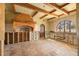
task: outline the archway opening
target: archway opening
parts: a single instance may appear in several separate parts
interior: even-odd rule
[[[40,38],[45,38],[45,26],[46,25],[42,24],[40,26]]]

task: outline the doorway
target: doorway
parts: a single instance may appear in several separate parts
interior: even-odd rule
[[[45,26],[46,25],[42,24],[40,26],[40,38],[45,38]]]

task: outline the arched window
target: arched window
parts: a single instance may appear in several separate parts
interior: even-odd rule
[[[57,24],[56,31],[59,32],[76,32],[76,30],[75,26],[73,22],[69,20],[64,20],[62,21]]]

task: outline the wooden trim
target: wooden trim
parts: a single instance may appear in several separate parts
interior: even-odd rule
[[[39,12],[37,11],[31,16],[33,17]]]
[[[53,10],[48,13],[52,13],[56,11],[57,10]]]
[[[58,15],[59,18],[61,16],[65,14],[60,14],[62,15]]]
[[[59,7],[62,8],[68,5],[69,4],[71,3],[66,3],[63,5]]]
[[[47,16],[49,14],[45,14],[47,15],[43,15],[42,17],[39,18],[41,19]]]
[[[77,10],[75,9],[70,11],[67,13],[75,12]]]
[[[52,18],[47,19],[48,21],[55,18],[56,17],[52,17]]]

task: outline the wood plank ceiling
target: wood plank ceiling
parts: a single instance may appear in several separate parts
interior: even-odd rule
[[[38,16],[36,15],[40,13],[39,18],[42,19],[50,20],[56,18],[60,17],[64,15],[68,15],[73,12],[76,11],[76,4],[74,3],[15,3],[13,4],[14,8],[14,11],[20,13],[24,13],[30,15],[32,17]]]

